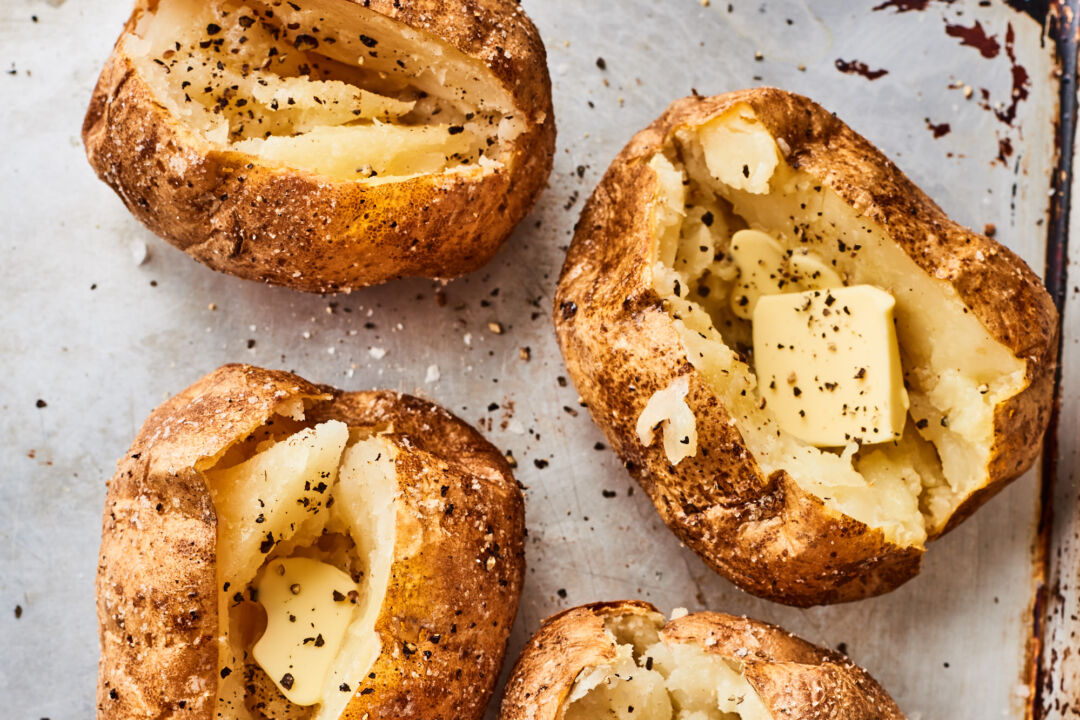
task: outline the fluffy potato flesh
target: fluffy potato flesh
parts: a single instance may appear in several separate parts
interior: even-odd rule
[[[243,0],[161,0],[143,14],[132,34],[125,38],[126,49],[157,98],[188,129],[216,147],[247,153],[267,164],[311,171],[337,179],[358,180],[374,184],[422,174],[476,172],[502,164],[511,142],[523,129],[522,121],[514,117],[512,100],[487,67],[438,39],[412,29],[349,0],[298,0],[294,2]]]
[[[650,162],[659,179],[653,214],[655,234],[652,286],[664,300],[690,360],[723,402],[765,476],[785,469],[797,483],[834,509],[883,531],[886,539],[903,546],[921,545],[930,533],[940,531],[961,502],[986,482],[993,443],[995,406],[1025,389],[1026,363],[993,338],[946,281],[929,276],[877,224],[858,213],[818,179],[787,164],[780,146],[747,105],[739,105],[701,126],[680,128],[665,151]],[[831,448],[814,447],[783,431],[762,400],[755,374],[751,323],[737,302],[744,279],[732,256],[732,235],[747,228],[768,233],[781,245],[785,263],[771,292],[801,291],[800,269],[826,267],[829,285],[872,285],[895,297],[895,326],[910,407],[901,438],[891,442]]]
[[[605,623],[605,631],[617,648],[617,658],[611,663],[586,669],[580,673],[562,709],[561,720],[633,720],[643,718],[650,720],[767,720],[771,718],[760,698],[746,680],[737,659],[706,652],[699,645],[690,643],[665,643],[659,636],[660,623],[651,616],[627,615],[610,617]]]
[[[279,417],[279,428],[263,427],[260,435],[227,454],[204,474],[218,516],[217,577],[219,592],[219,692],[216,717],[244,720],[329,720],[338,718],[381,651],[375,623],[387,589],[395,541],[395,497],[398,490],[394,462],[396,447],[385,438],[332,421],[293,432],[296,422]],[[359,589],[358,596],[341,600],[355,606],[343,635],[326,644],[327,650],[336,649],[320,689],[306,694],[320,698],[315,704],[298,705],[288,700],[279,685],[282,679],[268,677],[251,652],[266,628],[266,618],[255,589],[263,573],[287,558],[307,558],[331,566],[348,575]]]

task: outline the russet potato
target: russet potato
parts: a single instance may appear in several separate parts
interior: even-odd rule
[[[586,605],[563,612],[545,621],[523,651],[509,680],[499,720],[720,720],[780,720],[788,717],[809,720],[903,720],[904,716],[879,684],[866,672],[839,653],[814,646],[773,625],[721,613],[675,613],[669,622],[647,602],[626,601]]]
[[[139,0],[98,82],[84,122],[83,136],[90,163],[139,219],[157,234],[215,270],[313,292],[339,292],[408,275],[451,279],[487,262],[534,202],[551,169],[555,132],[545,52],[535,27],[514,0],[461,1],[327,0]]]
[[[523,580],[523,499],[503,456],[471,428],[442,409],[420,400],[390,392],[343,393],[287,374],[231,364],[207,376],[154,410],[108,486],[97,585],[101,657],[98,694],[99,719],[177,716],[242,720],[326,720],[415,716],[453,720],[482,717],[500,669]],[[285,565],[308,578],[270,594],[267,574],[285,575]],[[292,612],[283,604],[304,591],[324,594]],[[297,614],[311,626],[291,630]]]
[[[871,144],[809,99],[776,89],[763,88],[677,102],[618,155],[583,212],[557,288],[555,323],[567,367],[590,412],[671,528],[712,566],[748,592],[795,605],[837,602],[887,592],[916,574],[926,543],[951,529],[1036,460],[1050,411],[1058,334],[1057,313],[1038,277],[1007,248],[954,223]],[[758,293],[821,292],[836,286],[870,286],[895,300],[892,316],[903,376],[891,412],[908,410],[895,437],[854,438],[836,447],[815,447],[780,426],[765,397],[783,377],[762,386],[755,367],[752,311]],[[753,241],[755,232],[773,237],[776,266],[740,268],[736,237]],[[788,381],[798,396],[794,369]]]

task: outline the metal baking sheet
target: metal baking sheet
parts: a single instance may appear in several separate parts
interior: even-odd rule
[[[145,231],[86,165],[78,133],[93,82],[130,8],[130,0],[1,0],[0,5],[0,291],[0,694],[4,717],[66,720],[93,716],[97,653],[93,585],[105,480],[151,407],[223,362],[240,361],[293,370],[311,379],[351,389],[388,386],[437,400],[476,425],[518,461],[517,477],[526,485],[529,569],[506,666],[545,616],[593,600],[640,597],[662,608],[721,609],[777,622],[815,642],[844,649],[884,684],[911,718],[1021,718],[1033,714],[1037,700],[1069,710],[1065,680],[1041,677],[1061,692],[1036,694],[1047,535],[1041,527],[1040,468],[1019,480],[960,528],[931,547],[921,576],[888,596],[842,606],[797,611],[747,596],[710,571],[668,531],[608,449],[567,382],[549,319],[554,284],[581,205],[618,149],[676,97],[770,83],[813,96],[882,148],[954,218],[979,230],[989,227],[1037,271],[1045,269],[1061,88],[1053,35],[1045,28],[1046,3],[885,0],[861,3],[718,0],[523,0],[547,44],[560,133],[555,172],[536,209],[489,267],[447,285],[410,280],[338,297],[311,296],[225,277],[200,266]],[[1053,643],[1068,652],[1076,562],[1062,567]],[[1077,414],[1080,377],[1067,373],[1066,411]],[[1075,475],[1061,476],[1057,493],[1075,505]],[[1075,467],[1074,439],[1065,464]]]

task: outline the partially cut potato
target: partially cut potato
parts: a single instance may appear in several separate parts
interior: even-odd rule
[[[839,512],[882,530],[888,541],[902,546],[921,545],[929,535],[939,535],[958,505],[985,482],[994,444],[994,408],[1021,392],[1028,384],[1025,362],[991,334],[945,279],[928,275],[875,221],[859,212],[813,174],[795,169],[781,157],[780,147],[749,104],[738,104],[700,127],[679,129],[674,136],[676,164],[659,153],[650,162],[662,167],[660,199],[668,208],[656,216],[657,262],[652,269],[652,288],[662,297],[687,350],[687,359],[703,374],[733,417],[747,447],[766,476],[780,470]],[[839,451],[815,447],[782,430],[767,406],[762,406],[752,351],[750,321],[735,314],[733,296],[738,282],[726,282],[722,275],[731,263],[733,228],[748,227],[776,239],[785,258],[807,258],[839,276],[844,286],[865,284],[885,290],[896,299],[896,328],[911,410],[906,430],[896,442],[843,446]],[[698,232],[700,221],[684,220],[685,208],[702,206],[724,218],[711,232],[712,263],[690,269],[680,256],[697,252],[682,238]],[[794,280],[771,290],[776,293],[797,292],[804,286]]]
[[[217,566],[220,667],[229,669],[219,688],[218,706],[220,715],[275,720],[274,715],[266,715],[245,689],[254,676],[280,683],[279,677],[260,677],[266,666],[255,659],[252,650],[260,638],[240,636],[234,626],[242,627],[249,619],[237,615],[238,606],[259,601],[255,588],[257,577],[280,558],[313,558],[344,572],[364,590],[359,597],[343,600],[356,606],[339,648],[322,680],[322,690],[303,706],[319,706],[305,714],[315,720],[337,719],[381,651],[375,623],[385,597],[396,540],[394,504],[399,491],[395,463],[397,446],[380,435],[350,443],[350,430],[344,422],[332,420],[275,442],[237,466],[205,471],[207,486],[218,513]],[[321,626],[308,629],[309,636],[321,639]],[[298,669],[289,682],[290,688],[300,674]],[[289,717],[300,715],[296,707]]]
[[[1039,280],[1021,260],[997,243],[954,224],[871,145],[808,99],[765,88],[677,102],[619,155],[586,208],[560,280],[555,319],[568,368],[591,412],[673,529],[715,567],[750,592],[797,605],[848,600],[887,591],[915,574],[925,543],[947,531],[1035,461],[1048,418],[1057,345],[1057,313]],[[698,453],[653,444],[641,425],[691,428]],[[758,374],[754,344],[768,341],[767,377]],[[690,417],[666,397],[681,382]],[[764,308],[790,308],[766,313],[770,326],[753,327]],[[657,416],[659,399],[671,410]],[[852,311],[840,297],[861,303]]]
[[[903,720],[903,715],[883,689],[865,672],[842,655],[813,646],[779,628],[746,618],[708,612],[686,615],[685,610],[668,622],[650,604],[625,601],[589,605],[569,610],[547,620],[525,648],[511,676],[500,714],[500,720],[769,720],[785,718],[834,718],[840,720]]]
[[[151,229],[215,269],[308,290],[345,290],[404,275],[450,277],[475,268],[490,256],[530,206],[550,171],[554,129],[544,51],[534,28],[513,0],[495,0],[476,7],[463,3],[410,3],[406,8],[392,1],[283,0],[140,0],[100,80],[83,129],[89,159],[99,173]]]
[[[290,374],[227,365],[166,403],[151,416],[109,489],[98,590],[103,655],[100,669],[99,714],[101,718],[155,717],[183,708],[200,716],[242,720],[334,720],[347,717],[395,717],[406,705],[429,717],[481,718],[497,677],[522,583],[524,530],[521,495],[501,455],[463,422],[420,400],[389,393],[344,393],[311,385]]]
[[[526,130],[527,118],[515,116],[513,98],[482,64],[442,42],[411,31],[379,14],[340,0],[305,0],[305,4],[243,0],[161,0],[153,11],[143,14],[125,42],[139,72],[173,116],[216,145],[255,155],[264,161],[340,179],[384,182],[417,174],[467,170],[485,156],[494,167],[507,158],[510,144]]]

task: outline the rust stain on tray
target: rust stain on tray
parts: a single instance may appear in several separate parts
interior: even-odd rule
[[[890,8],[894,8],[897,13],[926,10],[933,0],[887,0],[872,9],[878,11]],[[952,4],[956,0],[938,0],[946,4]]]
[[[888,74],[888,70],[882,69],[871,70],[866,63],[855,60],[847,61],[838,58],[835,62],[836,67],[841,73],[859,75],[871,81],[878,79],[884,75]]]
[[[926,126],[928,130],[932,133],[935,139],[941,138],[951,132],[951,127],[949,123],[933,123],[930,118],[925,118]]]
[[[960,38],[960,44],[976,48],[984,58],[992,59],[1000,53],[1001,47],[996,36],[987,34],[981,22],[977,21],[970,27],[958,24],[951,24],[946,21],[946,34],[952,37]]]
[[[999,150],[997,158],[1002,164],[1007,164],[1007,159],[1013,154],[1014,150],[1011,140],[1007,137],[1003,138],[1000,138],[998,142]]]
[[[994,113],[1001,122],[1011,126],[1016,117],[1018,105],[1029,97],[1030,79],[1029,74],[1025,67],[1018,62],[1014,48],[1015,38],[1015,33],[1012,23],[1009,23],[1006,30],[1005,47],[1006,54],[1010,62],[1010,68],[1012,79],[1011,101],[1004,110],[995,108]]]
[[[1041,25],[1045,25],[1047,19],[1050,14],[1051,8],[1056,8],[1063,0],[1005,0],[1005,4],[1020,12],[1027,14],[1037,21]],[[897,14],[913,11],[926,11],[932,3],[947,5],[953,5],[957,0],[887,0],[872,8],[873,12],[893,8]]]

